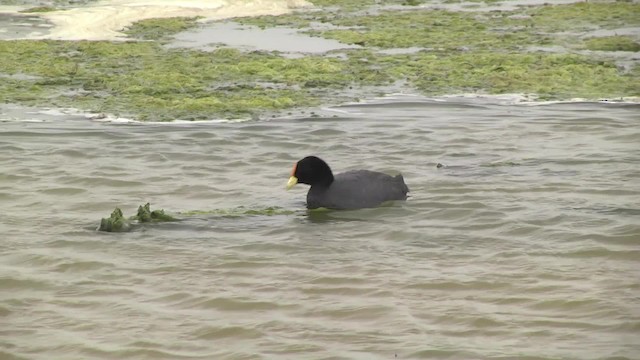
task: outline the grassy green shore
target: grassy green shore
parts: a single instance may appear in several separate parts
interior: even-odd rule
[[[420,6],[424,1],[397,1],[396,6],[366,11],[375,1],[338,1],[322,0],[315,2],[322,10],[278,16],[237,19],[243,23],[264,28],[278,26],[296,27],[309,34],[360,46],[356,49],[341,50],[336,53],[290,58],[277,53],[249,52],[228,48],[206,51],[163,47],[173,34],[200,25],[192,18],[153,19],[136,23],[127,30],[131,42],[25,40],[0,41],[0,101],[35,106],[70,107],[88,111],[158,121],[246,117],[343,101],[346,88],[353,98],[367,94],[358,90],[387,86],[401,80],[414,91],[429,95],[468,93],[498,94],[525,93],[552,100],[583,98],[596,100],[640,96],[640,61],[622,61],[621,52],[639,52],[640,45],[637,37],[612,33],[597,37],[589,34],[596,30],[640,27],[640,2],[585,2],[563,5],[526,6],[511,10],[484,11],[480,10],[451,11]],[[382,49],[413,48],[408,52],[387,52]]]

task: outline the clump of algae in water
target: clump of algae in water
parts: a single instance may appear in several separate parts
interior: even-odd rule
[[[122,210],[116,207],[109,218],[102,218],[97,231],[112,232],[127,232],[133,230],[136,224],[150,223],[171,222],[183,220],[166,214],[164,210],[151,210],[150,203],[138,207],[137,214],[128,218],[124,216]],[[196,210],[179,213],[184,217],[203,215],[207,215],[227,217],[263,216],[290,215],[296,212],[278,207],[268,207],[251,209],[240,206],[236,208],[228,209]]]
[[[222,209],[200,210],[194,210],[180,213],[183,215],[187,216],[204,215],[214,215],[228,217],[255,216],[265,216],[288,215],[294,214],[295,211],[284,209],[280,207],[269,207],[254,209],[249,209],[242,206],[232,209]]]
[[[143,206],[141,204],[138,209],[137,215],[133,218],[142,223],[151,222],[159,222],[176,221],[177,219],[165,213],[163,209],[159,210],[155,210],[151,211],[149,202]]]
[[[149,202],[144,205],[140,205],[136,215],[128,218],[124,217],[122,210],[120,208],[116,207],[109,218],[102,218],[98,230],[106,232],[124,232],[131,231],[134,223],[143,223],[166,222],[177,221],[179,220],[165,213],[164,210],[155,210],[151,211]]]
[[[108,232],[125,232],[130,230],[131,226],[131,222],[125,218],[121,209],[116,207],[109,218],[102,218],[98,230]]]

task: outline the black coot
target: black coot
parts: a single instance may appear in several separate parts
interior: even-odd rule
[[[312,209],[323,207],[330,209],[354,209],[375,207],[386,201],[395,200],[406,200],[409,189],[405,183],[402,175],[392,176],[383,173],[364,170],[348,171],[334,176],[329,166],[320,158],[313,156],[309,156],[295,163],[291,176],[287,184],[288,190],[298,183],[311,185],[307,195],[307,208]]]

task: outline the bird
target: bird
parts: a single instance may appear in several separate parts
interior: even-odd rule
[[[294,165],[289,179],[286,186],[287,191],[299,183],[311,185],[307,195],[307,209],[323,208],[340,210],[370,208],[376,207],[387,201],[398,200],[406,200],[409,189],[401,174],[393,176],[379,172],[364,170],[354,170],[341,173],[334,176],[332,170],[325,161],[315,156],[307,156],[300,160]]]

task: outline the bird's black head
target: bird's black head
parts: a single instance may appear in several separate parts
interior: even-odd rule
[[[332,171],[325,161],[315,156],[308,156],[297,162],[290,176],[297,178],[297,182],[314,186],[329,186],[334,181],[334,177]]]

